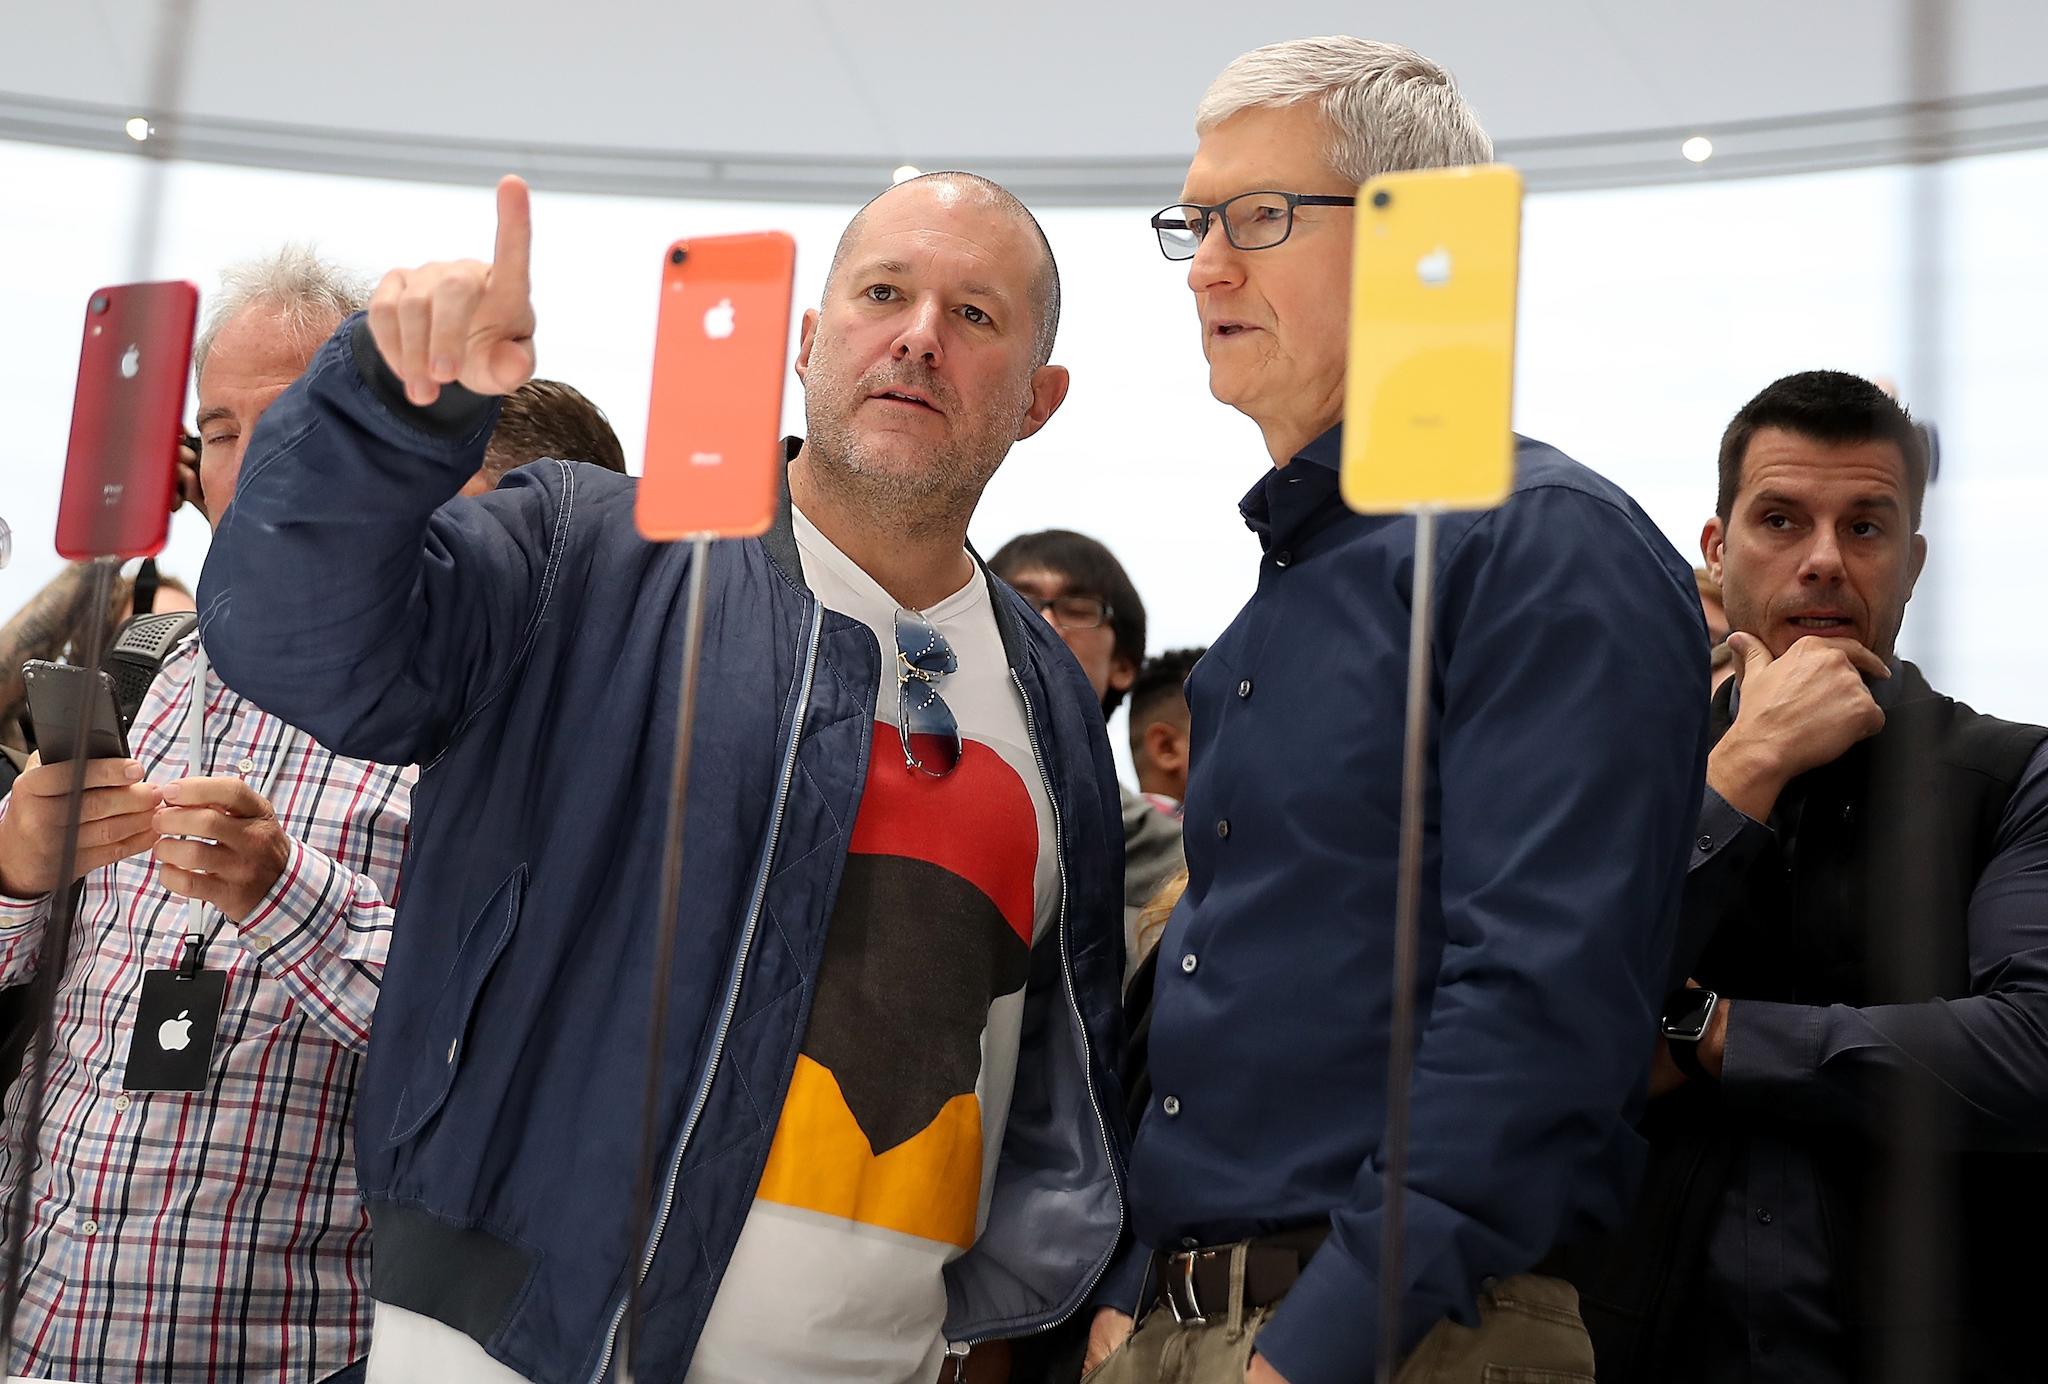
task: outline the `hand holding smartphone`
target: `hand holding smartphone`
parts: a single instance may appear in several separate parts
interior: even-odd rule
[[[178,495],[179,450],[198,303],[197,287],[184,281],[107,286],[90,295],[88,303],[56,537],[58,553],[73,560],[151,556],[162,550]]]
[[[88,689],[83,667],[32,659],[22,666],[28,705],[41,762],[47,765],[69,762],[78,743],[79,715],[90,699],[90,719],[87,726],[86,757],[91,760],[124,759],[131,757],[116,701],[114,684],[109,674],[102,670]]]
[[[636,499],[636,521],[643,536],[657,540],[703,537],[749,537],[767,531],[777,510],[782,466],[780,428],[796,245],[786,233],[768,232],[677,241],[665,253],[644,469]]]

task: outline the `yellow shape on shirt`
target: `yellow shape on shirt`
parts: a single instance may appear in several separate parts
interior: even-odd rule
[[[972,1091],[953,1096],[919,1134],[878,1156],[848,1108],[832,1071],[800,1053],[758,1193],[758,1198],[957,1246],[966,1251],[974,1242],[981,1186],[983,1133],[978,1099]]]

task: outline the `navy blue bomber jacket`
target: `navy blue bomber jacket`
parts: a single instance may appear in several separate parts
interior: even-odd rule
[[[541,461],[482,498],[448,502],[477,467],[497,409],[458,390],[425,411],[407,405],[357,316],[264,415],[206,565],[199,596],[206,648],[231,686],[346,756],[422,765],[398,914],[356,1112],[359,1172],[375,1231],[373,1295],[466,1332],[509,1368],[541,1384],[585,1384],[611,1369],[630,1274],[646,1266],[639,1378],[680,1379],[749,1209],[798,1051],[868,759],[881,654],[867,625],[825,609],[804,585],[787,515],[762,539],[713,544],[677,954],[662,1077],[663,1162],[652,1243],[628,1245],[653,950],[689,545],[645,543],[633,528],[634,482],[591,466]],[[1113,1063],[1122,962],[1118,802],[1104,724],[1085,679],[1051,628],[999,582],[994,607],[1057,818],[1063,894],[1058,926],[1033,949],[1018,1072],[986,1231],[947,1271],[949,1340],[969,1342],[1033,1332],[1078,1310],[1110,1258],[1123,1225],[1121,1135]]]

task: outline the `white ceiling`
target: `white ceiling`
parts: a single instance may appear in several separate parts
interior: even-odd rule
[[[1608,185],[1890,162],[1927,152],[1973,152],[2048,144],[2048,3],[2035,0],[1352,0],[1190,0],[1177,4],[1077,0],[907,5],[824,0],[652,3],[647,0],[359,0],[323,8],[271,0],[0,0],[0,137],[109,148],[129,147],[120,124],[146,110],[177,155],[223,161],[471,182],[511,166],[585,190],[835,199],[874,186],[897,164],[974,167],[1046,201],[1145,201],[1170,187],[1192,144],[1191,111],[1207,80],[1237,52],[1282,37],[1346,31],[1405,42],[1451,66],[1507,157],[1539,188]],[[1677,143],[1693,132],[1715,139],[1716,159],[1698,169],[1677,157]],[[180,13],[190,13],[186,43],[162,43]]]

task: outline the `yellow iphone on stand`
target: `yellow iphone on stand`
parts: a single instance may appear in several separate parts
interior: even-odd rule
[[[1364,183],[1357,204],[1341,492],[1349,507],[1365,514],[1492,508],[1505,500],[1513,484],[1512,398],[1522,185],[1518,173],[1503,164],[1386,174]]]

